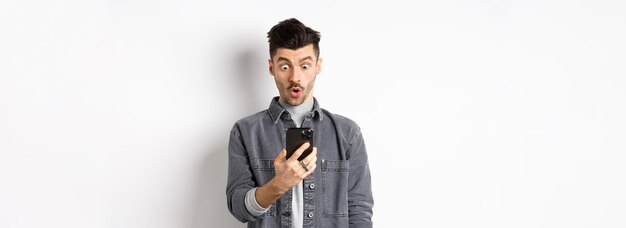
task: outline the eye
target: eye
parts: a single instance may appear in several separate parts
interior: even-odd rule
[[[280,66],[280,69],[283,70],[288,70],[289,68],[289,66],[287,65],[284,65]]]
[[[301,68],[305,69],[309,69],[309,65],[307,64],[305,64],[301,66],[303,67]]]

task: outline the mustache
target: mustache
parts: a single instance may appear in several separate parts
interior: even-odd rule
[[[291,84],[288,88],[290,90],[293,88],[298,87],[302,89],[303,90],[306,88],[304,87],[299,83],[295,83]]]

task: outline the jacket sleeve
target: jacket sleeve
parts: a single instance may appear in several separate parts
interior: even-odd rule
[[[360,129],[357,129],[350,140],[350,149],[349,147],[348,152],[350,163],[350,167],[348,191],[348,205],[349,227],[372,227],[373,225],[371,218],[373,214],[373,197],[371,189],[371,177],[369,169],[368,160],[366,149]]]
[[[253,188],[256,187],[253,179],[253,175],[245,145],[239,128],[236,123],[230,133],[230,136],[228,150],[228,174],[226,190],[228,208],[231,214],[238,220],[242,222],[246,222],[255,221],[258,217],[253,216],[247,209],[245,205],[245,197],[248,191]]]

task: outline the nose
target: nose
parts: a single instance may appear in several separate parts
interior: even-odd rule
[[[300,83],[303,76],[303,74],[302,70],[295,68],[292,72],[289,79],[291,83]]]

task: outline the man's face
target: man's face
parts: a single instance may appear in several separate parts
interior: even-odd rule
[[[305,101],[312,99],[312,93],[316,75],[321,72],[321,59],[317,59],[314,49],[313,44],[310,44],[301,48],[294,50],[283,48],[278,48],[275,55],[269,61],[269,71],[274,77],[277,88],[279,91],[280,99],[288,104],[296,106],[301,104]]]

